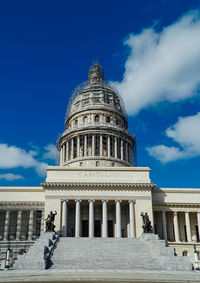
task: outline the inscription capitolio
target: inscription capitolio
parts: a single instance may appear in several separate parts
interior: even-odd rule
[[[118,175],[117,172],[104,172],[98,171],[100,172],[79,172],[79,176],[82,177],[106,177],[106,178],[115,177],[115,179]]]

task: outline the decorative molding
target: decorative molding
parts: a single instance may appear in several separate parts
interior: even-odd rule
[[[200,203],[179,203],[176,202],[172,203],[153,203],[153,207],[159,207],[157,206],[166,207],[199,207],[200,209]]]
[[[0,202],[0,210],[13,210],[15,209],[20,210],[18,209],[22,210],[39,209],[44,209],[45,203],[46,202],[36,202],[38,201],[32,202],[21,202],[15,201],[17,202]]]

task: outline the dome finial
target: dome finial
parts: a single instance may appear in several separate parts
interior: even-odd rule
[[[104,72],[101,66],[97,60],[96,59],[90,67],[89,70],[88,79],[90,84],[97,84],[103,82],[104,82]]]

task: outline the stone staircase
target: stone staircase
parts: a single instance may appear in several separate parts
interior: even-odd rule
[[[151,234],[142,234],[138,239],[120,238],[76,238],[62,237],[58,243],[53,255],[51,259],[52,263],[51,269],[62,269],[66,271],[79,270],[112,270],[116,271],[125,270],[153,270],[182,271],[191,270],[191,263],[187,257],[182,257],[174,256],[174,252],[173,248],[166,248],[164,242],[158,239],[157,235]]]

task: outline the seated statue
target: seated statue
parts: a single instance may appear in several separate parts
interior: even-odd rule
[[[153,229],[151,224],[151,220],[150,222],[149,217],[147,213],[144,214],[142,211],[141,215],[143,220],[143,224],[142,229],[143,227],[143,233],[153,233]]]
[[[49,215],[48,213],[47,219],[45,219],[46,223],[45,224],[45,232],[55,232],[55,227],[54,223],[55,217],[57,214],[56,210],[53,214],[52,210]]]

